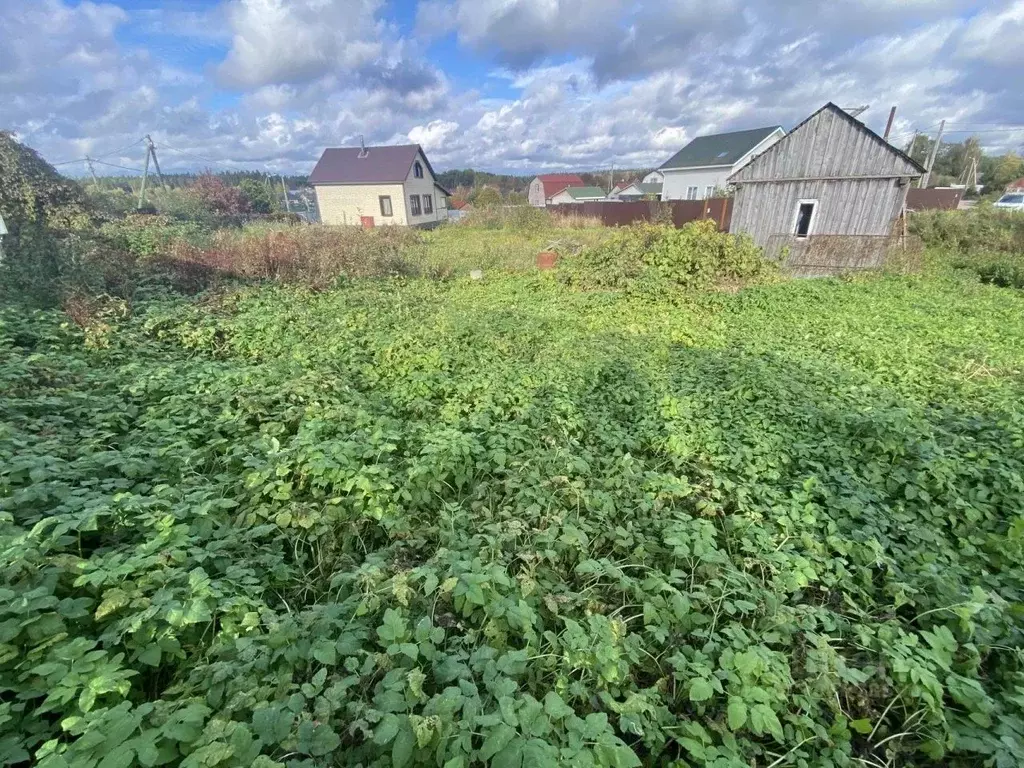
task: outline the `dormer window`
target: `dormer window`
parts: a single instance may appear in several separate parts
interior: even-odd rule
[[[423,178],[423,167],[421,163],[417,161],[414,165],[414,178]]]

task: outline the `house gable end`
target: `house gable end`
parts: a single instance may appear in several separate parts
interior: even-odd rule
[[[910,178],[923,174],[923,168],[903,152],[892,146],[865,125],[829,102],[773,145],[730,176],[729,182],[739,184],[746,182],[782,179],[808,179],[866,177]]]

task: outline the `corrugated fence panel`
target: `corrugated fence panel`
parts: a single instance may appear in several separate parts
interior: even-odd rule
[[[913,188],[908,191],[907,204],[908,210],[926,210],[930,209],[953,210],[957,209],[962,198],[963,190],[955,189],[923,189]]]
[[[688,223],[702,219],[714,220],[720,231],[729,231],[732,216],[733,202],[732,198],[713,198],[708,200],[655,202],[649,201],[630,202],[602,201],[548,206],[548,210],[556,214],[566,216],[581,216],[599,218],[605,226],[626,226],[633,223],[652,220],[661,216],[663,211],[670,215],[673,224],[677,227],[681,227]]]

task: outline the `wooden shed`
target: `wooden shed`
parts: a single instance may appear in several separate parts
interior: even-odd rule
[[[873,268],[882,266],[900,232],[895,231],[912,181],[925,172],[919,164],[837,106],[829,102],[774,145],[728,179],[736,190],[730,231],[750,234],[772,259],[786,255],[786,266],[798,274],[824,274],[843,269]]]

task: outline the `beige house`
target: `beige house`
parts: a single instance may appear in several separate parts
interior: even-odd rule
[[[368,227],[387,225],[432,227],[448,218],[447,201],[449,193],[437,183],[433,169],[419,145],[327,148],[308,179],[315,192],[321,223],[327,225],[354,225]]]

